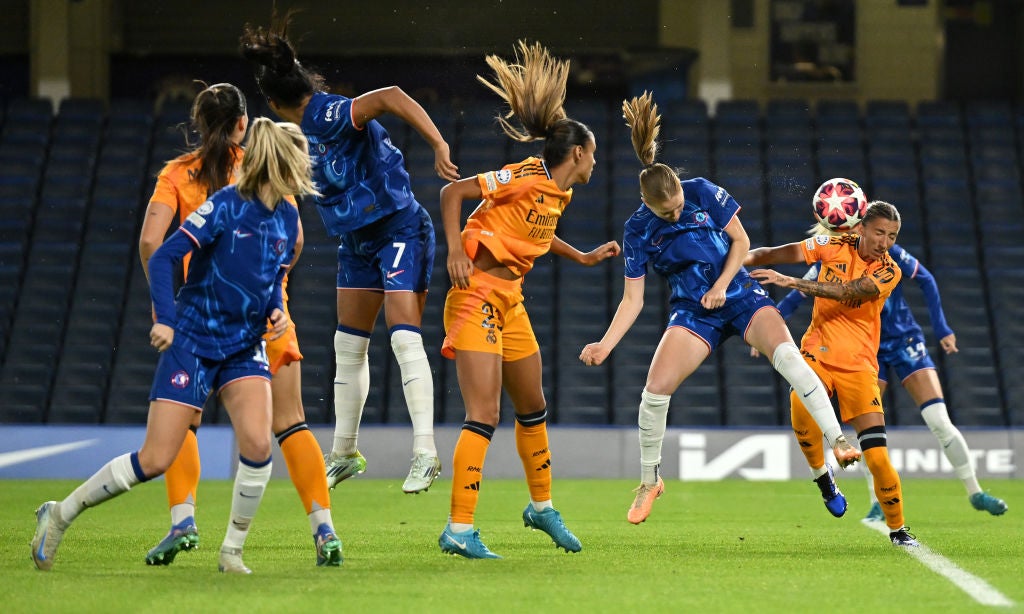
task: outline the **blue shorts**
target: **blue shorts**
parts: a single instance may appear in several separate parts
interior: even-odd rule
[[[259,377],[269,381],[271,377],[269,363],[265,349],[265,342],[261,339],[256,345],[232,355],[221,361],[200,357],[174,343],[160,355],[150,395],[150,401],[169,401],[193,407],[200,412],[212,390],[220,391],[223,387],[235,381],[246,378]]]
[[[338,253],[337,289],[425,292],[429,288],[435,253],[435,234],[429,214],[417,202],[413,205],[364,227],[342,235]]]
[[[902,382],[915,372],[926,369],[934,369],[935,366],[927,350],[923,333],[919,330],[890,341],[883,341],[880,345],[878,356],[879,370],[879,380],[886,382],[889,369],[893,369],[898,379]]]
[[[685,328],[706,342],[710,351],[714,351],[725,340],[734,335],[743,336],[755,313],[765,308],[775,309],[777,305],[766,295],[752,292],[742,298],[729,300],[719,309],[707,310],[698,303],[687,301],[677,301],[670,305],[669,323],[667,328],[676,327]]]

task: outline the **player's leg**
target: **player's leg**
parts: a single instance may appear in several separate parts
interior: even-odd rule
[[[844,468],[858,461],[862,455],[845,439],[825,388],[818,377],[803,358],[778,310],[773,307],[765,307],[758,310],[751,319],[745,333],[745,340],[763,355],[770,358],[773,367],[799,395],[802,403],[820,428],[833,451],[840,466]]]
[[[271,381],[272,403],[273,408],[272,429],[284,457],[290,478],[302,502],[310,524],[317,555],[317,565],[340,565],[342,561],[342,545],[334,530],[323,456],[320,446],[306,423],[301,396],[301,354],[297,352],[298,346],[290,341],[285,344],[278,343],[287,336],[268,343],[268,356],[271,361],[273,377]],[[289,361],[274,368],[280,355],[289,355]]]
[[[197,408],[167,401],[152,401],[150,407],[145,440],[139,451],[121,455],[108,462],[61,501],[48,501],[37,509],[37,526],[31,545],[31,552],[34,563],[41,570],[49,570],[53,565],[56,552],[66,529],[85,509],[95,507],[125,492],[137,484],[161,475],[174,460]]]
[[[439,544],[443,552],[474,558],[501,558],[489,550],[480,540],[478,531],[474,529],[475,512],[482,484],[483,470],[487,452],[499,420],[501,389],[501,355],[493,353],[459,349],[455,358],[458,382],[466,410],[466,418],[454,449],[452,463],[452,485],[449,520],[439,539]]]
[[[166,538],[149,553],[160,552],[169,536],[173,542],[181,541],[180,550],[190,550],[198,547],[199,537],[195,521],[197,490],[201,473],[201,467],[197,436],[197,430],[200,425],[201,413],[196,412],[182,445],[174,461],[164,474],[164,478],[171,519],[171,528]],[[151,559],[147,554],[147,562]]]
[[[444,313],[445,337],[443,351],[444,356],[455,360],[457,377],[466,412],[466,418],[455,446],[452,462],[452,487],[448,522],[438,540],[442,552],[473,558],[500,558],[484,545],[474,527],[474,517],[482,481],[484,463],[489,445],[499,420],[501,399],[503,334],[506,298],[503,288],[516,292],[518,284],[495,278],[476,270],[470,278],[470,287],[465,289],[451,288],[446,298]]]
[[[423,208],[417,206],[399,214],[389,226],[388,239],[381,244],[377,257],[380,275],[385,292],[385,316],[394,356],[399,366],[403,392],[413,429],[412,462],[408,475],[403,485],[403,491],[410,494],[426,491],[441,471],[434,438],[434,385],[432,371],[425,351],[420,327],[433,267],[435,248],[434,232],[429,216]]]
[[[641,481],[627,515],[628,522],[639,524],[647,519],[654,503],[664,492],[664,483],[660,475],[663,442],[667,426],[667,417],[671,396],[683,381],[699,367],[711,352],[711,343],[717,343],[717,338],[708,341],[690,329],[679,326],[672,326],[665,331],[655,352],[641,396],[638,415],[638,427],[641,462]]]
[[[861,521],[867,523],[874,522],[883,522],[885,518],[874,490],[874,480],[871,471],[864,471],[869,497],[871,504],[868,512]],[[878,359],[879,367],[878,378],[879,394],[881,399],[883,397],[887,388],[887,379],[889,371],[889,365],[886,360],[880,352]]]
[[[903,510],[903,496],[900,478],[888,455],[886,430],[880,392],[877,383],[877,373],[857,372],[836,375],[836,384],[843,418],[853,426],[856,431],[866,465],[872,474],[875,494],[881,506],[893,545],[904,546],[914,546],[919,545],[906,528]]]
[[[369,340],[376,319],[384,300],[383,292],[374,290],[360,290],[339,287],[337,293],[338,324],[334,340],[336,367],[334,386],[334,405],[336,421],[332,449],[325,460],[328,485],[332,489],[341,481],[365,471],[366,461],[357,448],[359,425],[370,385],[368,355]],[[339,284],[342,277],[339,272]]]
[[[531,499],[522,513],[524,525],[547,533],[558,547],[568,552],[579,552],[582,546],[578,538],[566,527],[559,511],[553,507],[551,494],[552,478],[552,453],[549,446],[546,403],[542,385],[542,357],[526,312],[520,303],[506,318],[503,338],[505,357],[502,367],[503,386],[515,408],[515,432],[516,448],[522,464]]]
[[[248,376],[232,379],[225,373],[225,382],[218,392],[231,419],[239,452],[239,462],[234,483],[228,527],[220,549],[219,568],[222,572],[247,574],[251,572],[241,560],[244,544],[270,478],[272,467],[271,449],[272,399],[269,380],[254,373]]]
[[[1006,512],[1007,506],[1003,500],[983,491],[978,482],[967,443],[962,434],[951,421],[948,412],[936,372],[933,368],[925,368],[913,372],[903,380],[903,385],[914,401],[920,408],[922,417],[940,444],[944,454],[953,467],[954,473],[963,483],[968,493],[969,500],[975,509],[987,511],[994,515],[1000,515]]]

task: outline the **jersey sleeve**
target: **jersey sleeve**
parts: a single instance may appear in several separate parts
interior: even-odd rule
[[[361,128],[357,127],[352,116],[354,100],[341,97],[330,100],[315,110],[312,119],[319,137],[325,140],[341,140],[361,131]]]
[[[155,188],[149,202],[152,203],[160,203],[171,207],[177,214],[179,201],[178,189],[174,181],[173,163],[165,166],[158,175]]]
[[[497,202],[511,200],[514,195],[529,186],[529,180],[525,178],[516,179],[511,169],[504,168],[500,170],[486,172],[477,175],[477,181],[480,187],[483,198]]]
[[[833,254],[837,248],[833,243],[830,236],[825,235],[815,235],[804,240],[800,243],[805,263],[809,265],[825,260]]]
[[[708,182],[706,184],[706,190],[702,196],[702,203],[717,226],[724,230],[740,210],[741,206],[724,188]]]
[[[189,237],[196,247],[201,248],[214,243],[223,231],[224,225],[224,213],[225,206],[212,200],[207,200],[195,211],[188,216],[179,228],[179,232],[183,232]]]
[[[648,255],[642,248],[642,237],[633,229],[627,224],[624,231],[623,240],[623,247],[622,251],[625,263],[624,272],[624,276],[629,279],[638,279],[646,276]]]
[[[176,322],[176,314],[174,300],[174,273],[176,265],[192,250],[193,246],[190,237],[179,229],[155,251],[150,259],[148,268],[149,274],[151,300],[153,305],[156,323],[174,327]]]
[[[916,270],[916,274],[912,276],[921,289],[926,301],[933,330],[938,339],[942,339],[954,333],[946,320],[942,307],[937,284],[933,276],[928,269],[918,263]]]

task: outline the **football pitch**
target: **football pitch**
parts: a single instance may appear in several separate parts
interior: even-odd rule
[[[891,546],[886,535],[860,521],[869,504],[864,479],[858,475],[838,476],[851,505],[844,519],[829,516],[812,482],[670,482],[648,521],[635,527],[624,519],[636,482],[620,480],[557,480],[554,485],[554,503],[584,546],[578,555],[556,550],[547,535],[524,528],[520,515],[529,498],[522,480],[485,480],[476,517],[483,541],[504,560],[474,561],[443,555],[436,544],[447,515],[450,481],[440,479],[427,494],[403,495],[400,480],[350,479],[332,492],[334,524],[344,543],[344,566],[318,569],[305,513],[289,481],[273,480],[248,538],[244,558],[253,576],[228,576],[217,572],[217,551],[227,524],[231,482],[203,481],[199,491],[200,549],[180,554],[170,567],[147,567],[142,558],[169,527],[163,481],[144,485],[79,517],[65,536],[51,573],[35,570],[27,546],[35,528],[34,510],[43,500],[63,498],[78,482],[38,480],[0,480],[0,575],[6,612],[631,612],[739,612],[884,611],[907,612],[1024,611],[1024,481],[990,480],[984,485],[1009,503],[1009,511],[999,518],[972,509],[958,480],[905,480],[906,521],[925,547],[913,554]]]

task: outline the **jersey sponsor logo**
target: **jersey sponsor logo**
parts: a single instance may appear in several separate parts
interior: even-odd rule
[[[339,108],[343,101],[335,101],[327,106],[325,111],[324,120],[328,122],[332,122],[336,119],[340,118],[341,114]]]
[[[486,185],[489,192],[494,192],[497,188],[497,181],[495,177],[495,173],[491,170],[490,172],[484,173],[483,177]]]
[[[186,219],[186,221],[192,223],[196,228],[201,228],[206,224],[206,219],[197,211],[190,214]]]
[[[206,215],[212,212],[214,207],[213,202],[207,199],[198,209],[197,207],[196,213],[199,213],[201,215]]]
[[[187,387],[190,381],[190,377],[186,371],[178,371],[171,375],[170,381],[171,385],[179,389],[183,389]]]
[[[890,265],[877,270],[871,275],[882,283],[890,283],[896,276],[895,268]]]
[[[503,169],[495,172],[495,177],[498,183],[503,184],[509,183],[512,179],[512,172],[507,169]]]

